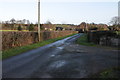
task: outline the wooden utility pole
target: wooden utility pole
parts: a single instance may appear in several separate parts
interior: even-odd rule
[[[118,3],[118,25],[120,25],[120,0]]]
[[[86,27],[85,25],[86,33],[88,31],[87,20],[86,21]]]
[[[40,0],[38,0],[38,39],[40,43]]]

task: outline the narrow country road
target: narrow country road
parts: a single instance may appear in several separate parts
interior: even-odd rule
[[[94,47],[90,47],[79,45],[74,43],[76,39],[80,37],[83,34],[78,34],[76,35],[75,35],[53,43],[39,48],[33,50],[16,56],[10,58],[2,61],[3,73],[3,78],[87,78],[89,75],[94,74],[104,69],[114,67],[118,65],[118,52],[117,50],[113,50],[100,48]]]

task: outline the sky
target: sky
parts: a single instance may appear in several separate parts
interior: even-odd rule
[[[80,24],[82,22],[92,23],[93,22],[99,24],[99,23],[103,23],[108,24],[110,22],[111,18],[118,15],[118,1],[120,0],[40,0],[40,22],[42,23],[46,23],[44,22],[49,21],[53,23],[54,24]],[[17,20],[27,19],[34,23],[36,23],[38,19],[37,20],[38,11],[37,6],[38,8],[38,0],[0,0],[0,21],[4,21],[9,20],[13,18],[15,18]]]

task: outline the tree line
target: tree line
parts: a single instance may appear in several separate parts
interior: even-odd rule
[[[109,30],[107,29],[114,31],[120,31],[120,17],[116,16],[112,18],[108,24],[109,25],[105,24],[102,24],[88,23],[83,22],[78,25],[70,24],[53,24],[49,21],[45,22],[47,23],[41,24],[41,30],[44,30],[44,28],[52,28],[50,29],[57,27],[68,28],[68,31],[70,29],[74,30],[73,29],[86,31],[93,30]],[[37,31],[38,27],[36,22],[36,24],[34,24],[28,20],[25,19],[21,20],[15,20],[13,17],[11,20],[7,21],[3,21],[2,24],[2,28],[6,30],[6,29],[9,30],[20,30],[18,31],[26,30],[33,31]]]

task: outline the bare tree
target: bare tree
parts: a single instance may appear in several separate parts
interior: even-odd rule
[[[21,20],[17,20],[16,23],[18,24],[22,24],[24,22]]]
[[[120,25],[120,17],[116,16],[115,17],[114,16],[110,22],[111,25]]]
[[[11,29],[14,30],[15,29],[15,25],[16,21],[13,17],[10,21],[12,25],[11,24]]]
[[[112,18],[109,24],[111,24],[111,26],[107,27],[111,30],[116,30],[114,31],[119,30],[120,30],[120,17],[116,16]]]
[[[26,19],[23,19],[22,22],[24,25],[26,23]]]
[[[3,22],[6,24],[7,24],[11,23],[8,21]]]
[[[30,22],[31,21],[27,20],[27,24],[30,24]]]
[[[10,20],[11,24],[15,24],[16,22],[17,21],[13,18]]]
[[[50,20],[46,21],[45,25],[46,24],[53,24],[49,21]]]

